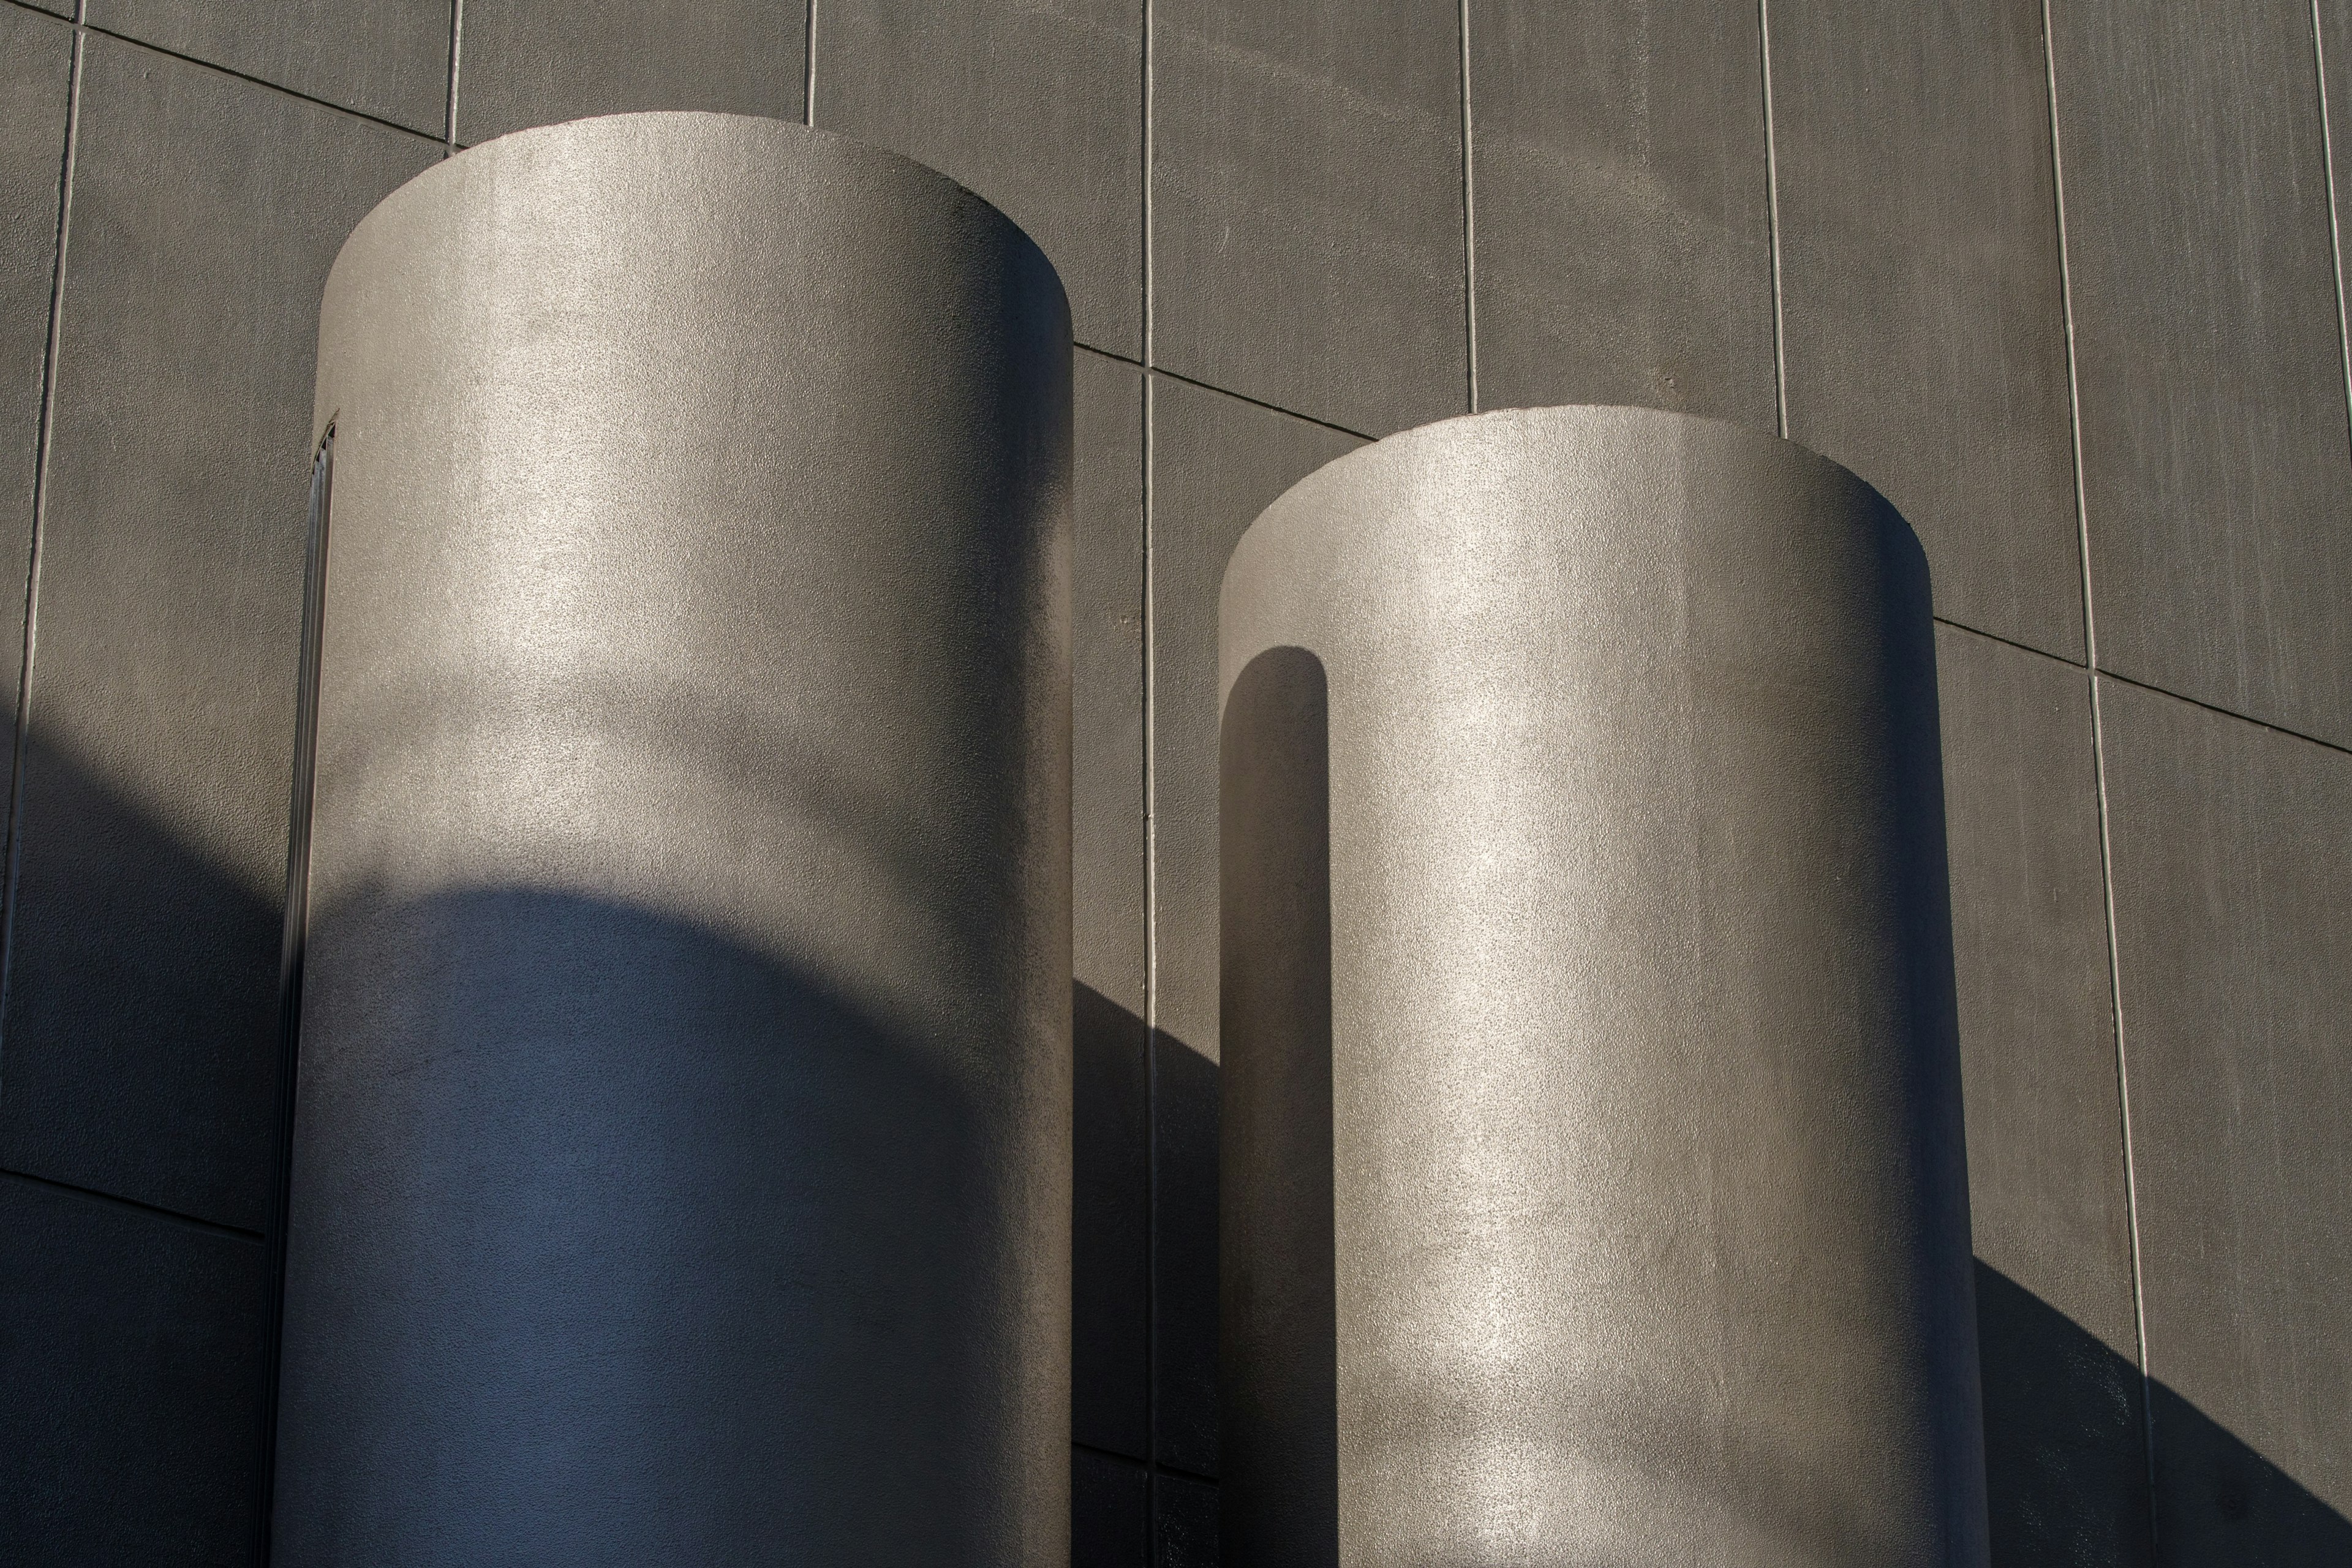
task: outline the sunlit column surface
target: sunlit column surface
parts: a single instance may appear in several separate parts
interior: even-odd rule
[[[1647,411],[1588,407],[1504,412],[1430,426],[1353,452],[1298,484],[1256,521],[1228,567],[1222,598],[1223,968],[1223,1473],[1228,1564],[1741,1563],[1753,1568],[1982,1564],[1984,1502],[1927,577],[1911,531],[1866,485],[1800,447],[1727,425]]]

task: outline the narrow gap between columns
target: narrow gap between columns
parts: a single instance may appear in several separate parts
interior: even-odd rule
[[[1468,408],[1474,414],[1480,410],[1477,351],[1474,120],[1472,89],[1471,0],[1462,0],[1459,12],[1462,165],[1463,169],[1465,305],[1465,348]]]
[[[1760,69],[1768,202],[1768,233],[1770,253],[1777,431],[1785,439],[1789,433],[1782,268],[1777,170],[1777,153],[1770,60],[1769,0],[1758,0]]]
[[[32,674],[37,642],[38,588],[55,418],[55,408],[86,43],[78,4],[76,26],[70,47],[65,139],[61,153],[51,291],[46,332],[31,511],[31,538],[26,562],[19,677],[16,692],[5,842],[5,889],[0,895],[0,1017],[4,1014],[13,975],[14,930],[21,863],[24,789],[29,735]]]
[[[804,29],[804,123],[811,128],[814,127],[814,116],[816,80],[816,49],[817,0],[807,0]]]
[[[2323,24],[2318,0],[2312,0],[2311,19],[2323,153],[2323,171],[2330,227],[2331,254],[2347,395],[2347,441],[2352,441],[2352,321],[2347,321],[2340,217],[2336,200],[2335,165]]]

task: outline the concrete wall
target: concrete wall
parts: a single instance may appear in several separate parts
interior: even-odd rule
[[[2351,197],[2352,0],[2048,0],[1957,5],[1782,0],[0,0],[0,544],[30,593],[0,592],[0,689],[16,692],[0,1121],[0,1547],[25,1563],[247,1561],[261,1511],[280,1161],[277,978],[316,303],[329,259],[364,211],[453,143],[597,110],[710,107],[814,119],[944,167],[1026,225],[1068,281],[1078,335],[1076,1561],[1189,1567],[1214,1558],[1215,590],[1233,540],[1293,479],[1363,439],[1467,407],[1598,398],[1780,426],[1877,483],[1920,531],[1935,571],[1996,1562],[2326,1563],[2352,1554],[2352,1161],[2336,1129],[2352,1120],[2352,490],[2337,211]]]

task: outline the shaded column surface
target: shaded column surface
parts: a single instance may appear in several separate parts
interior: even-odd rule
[[[1982,1465],[1927,568],[1910,530],[1865,484],[1801,447],[1727,425],[1643,410],[1584,407],[1501,412],[1425,426],[1339,458],[1288,491],[1244,536],[1223,584],[1223,1511],[1230,1564],[1643,1563],[1969,1567],[1985,1562]]]
[[[1067,1554],[1069,1075],[1068,312],[1047,261],[1005,218],[936,173],[827,134],[730,115],[658,114],[587,121],[495,141],[421,175],[370,215],[338,259],[323,305],[317,428],[332,430],[275,1508],[278,1563],[1055,1563]]]

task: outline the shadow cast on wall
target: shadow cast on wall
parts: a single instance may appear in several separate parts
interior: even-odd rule
[[[1223,1173],[1274,1194],[1262,1214],[1222,1195],[1225,1243],[1238,1264],[1226,1280],[1224,1344],[1276,1375],[1227,1389],[1226,1410],[1236,1413],[1222,1503],[1234,1568],[1328,1564],[1339,1562],[1333,1202],[1328,683],[1319,660],[1302,648],[1271,648],[1235,679],[1223,717],[1225,1062],[1200,1066],[1223,1081]],[[2352,1562],[2352,1522],[2202,1411],[2022,1286],[1979,1259],[1975,1273],[1992,1563],[2000,1568],[2340,1568]],[[1237,1539],[1264,1549],[1246,1557],[1231,1552]],[[1296,1224],[1301,1212],[1323,1216],[1320,1226]]]

